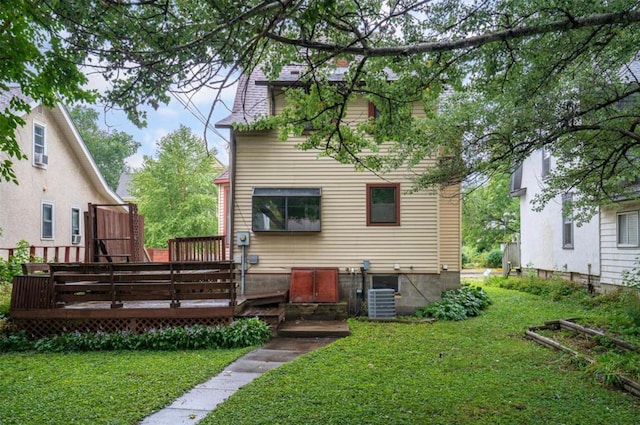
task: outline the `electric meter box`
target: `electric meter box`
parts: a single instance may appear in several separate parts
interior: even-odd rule
[[[236,242],[237,246],[249,246],[250,244],[250,233],[247,231],[241,231],[237,233]]]

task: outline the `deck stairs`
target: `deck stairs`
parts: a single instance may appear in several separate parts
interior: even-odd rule
[[[334,313],[324,314],[318,314],[318,304],[293,304],[288,302],[288,291],[273,292],[238,296],[238,304],[236,308],[235,317],[240,318],[257,317],[269,324],[274,335],[285,337],[316,338],[337,338],[347,336],[351,333],[346,321],[346,307],[341,303],[323,306]],[[335,312],[345,309],[345,314],[335,314]]]

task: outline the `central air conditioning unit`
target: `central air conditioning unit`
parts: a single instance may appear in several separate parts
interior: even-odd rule
[[[40,153],[36,153],[34,156],[34,163],[37,165],[47,165],[48,163],[48,156],[44,154]]]
[[[81,235],[72,235],[72,244],[76,245],[81,243]]]
[[[392,289],[370,289],[368,292],[368,316],[370,319],[393,320],[396,318],[395,298],[395,291]]]

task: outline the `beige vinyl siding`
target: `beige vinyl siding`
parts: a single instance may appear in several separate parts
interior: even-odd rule
[[[640,255],[640,248],[619,248],[617,245],[617,213],[629,211],[640,210],[640,202],[626,203],[616,210],[605,208],[601,208],[600,230],[601,228],[601,282],[608,284],[622,284],[622,274],[625,270],[629,270],[637,266],[637,260]]]
[[[355,124],[356,123],[368,119],[368,101],[361,97],[360,97],[349,103],[347,113],[345,119],[345,123]],[[285,105],[285,94],[281,88],[272,88],[275,98],[275,114],[281,114]]]
[[[441,193],[439,203],[440,227],[439,225],[440,239],[440,257],[441,267],[446,263],[449,271],[460,271],[461,267],[461,230],[460,226],[461,220],[460,185],[456,185],[447,188]]]
[[[368,172],[355,172],[352,166],[341,164],[330,158],[319,158],[316,152],[298,150],[294,146],[303,139],[293,139],[287,142],[278,141],[275,132],[260,134],[241,133],[237,136],[236,169],[236,196],[234,222],[235,231],[251,230],[251,200],[253,187],[318,187],[322,188],[321,211],[321,233],[252,233],[250,246],[247,253],[259,256],[259,264],[252,266],[249,272],[287,271],[292,267],[339,267],[343,272],[346,267],[360,267],[364,258],[371,261],[371,273],[394,272],[393,265],[399,263],[403,272],[439,273],[438,230],[438,196],[426,191],[407,194],[411,184],[398,172],[381,178]],[[400,208],[400,226],[376,227],[366,225],[366,183],[401,183]]]

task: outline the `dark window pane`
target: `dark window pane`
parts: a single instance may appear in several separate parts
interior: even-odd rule
[[[42,209],[42,233],[41,237],[44,239],[49,239],[53,238],[53,206],[49,204],[43,204]]]
[[[396,187],[371,187],[371,214],[370,218],[372,223],[397,223],[396,210]]]
[[[288,215],[287,226],[288,231],[321,231],[320,220],[320,197],[289,197],[288,200],[287,211]]]
[[[80,233],[80,210],[76,209],[72,209],[72,221],[71,225],[72,235],[79,235]]]
[[[258,231],[270,231],[285,230],[285,202],[286,198],[282,197],[253,197],[253,230]]]
[[[253,188],[252,227],[254,231],[280,231],[303,232],[316,232],[321,230],[321,188]]]

